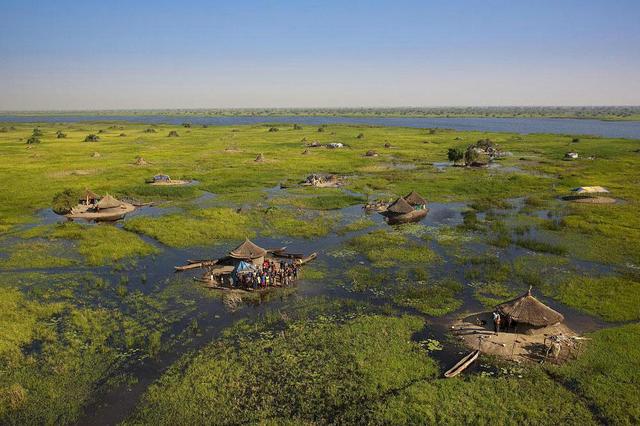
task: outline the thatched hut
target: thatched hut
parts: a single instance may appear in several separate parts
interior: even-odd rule
[[[89,189],[85,189],[80,200],[80,204],[89,205],[95,204],[100,197],[95,193]]]
[[[97,211],[102,210],[112,209],[119,208],[123,203],[119,200],[112,196],[107,194],[103,197],[100,200],[96,205],[95,207]]]
[[[500,315],[504,316],[519,325],[535,329],[554,325],[564,321],[564,316],[541,302],[532,295],[530,287],[526,293],[516,298],[496,306],[496,310]]]
[[[413,207],[420,206],[418,207],[423,207],[427,205],[427,201],[419,194],[415,191],[411,191],[411,192],[404,197],[403,197],[407,203]]]
[[[254,161],[257,162],[264,162],[265,158],[263,154],[261,153],[259,154],[258,155]]]
[[[387,208],[386,212],[393,215],[400,215],[409,213],[415,210],[404,198],[400,197]]]
[[[395,224],[419,221],[428,214],[428,209],[424,206],[420,206],[420,208],[415,208],[403,198],[401,196],[385,210],[379,212],[387,218],[387,223],[391,225]]]
[[[264,260],[264,256],[267,254],[267,250],[258,246],[246,238],[244,242],[234,249],[229,252],[229,256],[234,259],[242,261],[247,261],[252,263],[258,265],[262,264]]]

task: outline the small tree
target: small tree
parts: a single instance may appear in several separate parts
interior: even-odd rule
[[[324,127],[320,126],[322,127],[319,127],[317,131],[319,132],[323,132],[325,131]]]
[[[71,189],[65,189],[65,190],[56,194],[53,198],[52,206],[52,210],[57,214],[63,215],[70,213],[73,207],[77,205],[80,198],[80,194],[75,191]]]
[[[572,143],[579,143],[580,141],[580,139],[578,138],[573,138],[572,141]]]
[[[463,150],[459,148],[449,148],[447,156],[448,156],[448,160],[454,163],[457,163],[464,159],[465,154]]]
[[[84,140],[86,142],[97,142],[101,139],[95,134],[90,134],[86,136]]]
[[[61,131],[59,129],[56,133],[56,137],[59,139],[66,138],[67,135]]]
[[[34,128],[33,131],[32,136],[36,137],[40,137],[43,136],[43,132],[38,128]]]
[[[294,124],[293,126],[293,130],[302,130],[303,128],[303,127],[297,124]]]
[[[364,138],[364,134],[363,133],[359,133],[356,137],[358,139],[362,139]]]
[[[191,128],[191,123],[185,122],[186,123],[182,123],[182,126],[185,128]]]

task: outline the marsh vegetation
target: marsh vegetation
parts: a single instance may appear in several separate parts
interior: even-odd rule
[[[0,424],[72,424],[79,421],[134,424],[255,423],[513,423],[632,424],[640,422],[640,325],[640,200],[635,183],[640,179],[640,141],[579,136],[580,159],[563,163],[562,158],[576,135],[534,135],[342,125],[305,126],[277,123],[243,126],[217,126],[84,123],[0,125],[0,174],[4,185],[0,195],[0,329],[5,330],[0,341],[0,372]],[[566,317],[570,327],[589,338],[578,358],[564,365],[515,364],[487,357],[462,378],[440,378],[464,350],[447,330],[452,320],[517,296],[531,286]],[[233,300],[198,286],[189,275],[175,276],[172,267],[187,259],[216,258],[248,236],[265,247],[286,247],[295,252],[319,252],[318,261],[306,269],[297,288]],[[153,202],[113,224],[69,222],[52,212],[65,212],[86,188],[143,204]],[[429,202],[430,213],[419,223],[391,226],[361,208],[364,202],[400,196],[417,189]],[[460,162],[469,144],[489,139],[514,155],[495,160],[496,168],[435,167],[433,163]],[[581,185],[606,185],[620,202],[606,205],[568,204],[559,198]],[[320,172],[346,177],[339,189],[284,185]],[[144,180],[160,172],[195,182],[184,186],[151,186]],[[307,148],[308,141],[348,144],[342,149]],[[88,135],[100,135],[98,144],[83,142]],[[143,166],[132,164],[136,156],[146,160]],[[41,143],[24,146],[32,136]]]

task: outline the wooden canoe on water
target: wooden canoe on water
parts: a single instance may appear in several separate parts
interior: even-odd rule
[[[449,378],[455,377],[463,371],[472,363],[479,357],[480,351],[478,350],[474,350],[468,354],[464,357],[450,369],[444,373],[444,377]]]

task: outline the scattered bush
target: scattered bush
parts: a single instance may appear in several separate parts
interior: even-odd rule
[[[59,139],[66,138],[67,135],[61,131],[59,129],[56,133],[56,137]]]
[[[173,130],[168,133],[168,137],[178,137],[179,135],[177,131]]]
[[[34,144],[38,144],[41,142],[39,138],[34,136],[32,136],[27,139],[26,144],[32,145]]]
[[[43,132],[38,128],[34,128],[33,131],[32,136],[37,137],[43,136]]]
[[[277,132],[280,130],[276,127],[270,127],[268,131],[271,132]]]
[[[302,130],[303,128],[303,127],[297,124],[294,124],[293,126],[293,130]]]
[[[86,136],[84,140],[86,142],[97,142],[101,139],[95,134],[90,134]]]
[[[80,197],[79,193],[71,189],[66,189],[61,192],[57,193],[53,198],[52,205],[52,210],[57,214],[63,215],[71,212],[72,208],[76,206]]]
[[[363,133],[359,133],[356,137],[358,139],[362,139],[364,138],[364,134]]]
[[[158,132],[154,129],[152,128],[148,128],[144,130],[144,133],[156,133]]]
[[[465,155],[464,151],[462,149],[456,148],[449,148],[447,156],[448,156],[448,160],[454,163],[457,163],[464,159]]]

